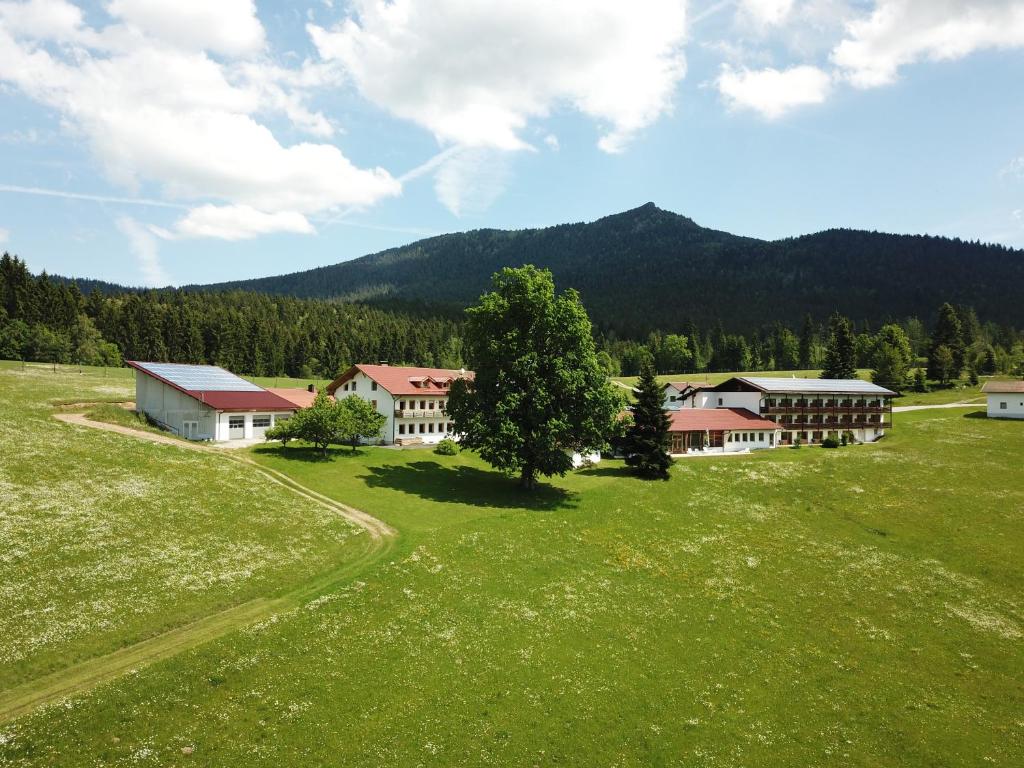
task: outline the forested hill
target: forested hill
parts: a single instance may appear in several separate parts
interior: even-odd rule
[[[898,235],[842,229],[771,242],[706,229],[686,217],[648,205],[591,222],[515,231],[481,230],[438,236],[340,264],[282,276],[190,288],[205,290],[240,289],[297,296],[380,302],[424,303],[449,308],[463,308],[488,287],[491,274],[502,267],[531,263],[552,269],[559,286],[579,289],[597,327],[637,338],[652,329],[672,330],[689,321],[708,328],[720,320],[728,330],[749,331],[777,319],[794,325],[806,312],[820,319],[837,310],[854,318],[876,323],[892,317],[930,316],[942,301],[977,306],[986,320],[1019,325],[1024,277],[1024,251],[939,237]]]

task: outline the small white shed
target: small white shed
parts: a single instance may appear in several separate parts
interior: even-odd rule
[[[982,390],[987,396],[987,416],[993,418],[1024,419],[1024,380],[1007,380],[1005,381],[989,381],[983,385]]]

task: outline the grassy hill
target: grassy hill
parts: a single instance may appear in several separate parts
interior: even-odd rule
[[[668,483],[636,481],[614,460],[556,481],[531,498],[470,454],[442,458],[427,451],[339,450],[325,463],[300,447],[254,449],[252,457],[310,487],[385,519],[401,532],[395,550],[345,583],[325,587],[273,617],[109,682],[85,696],[0,725],[0,765],[539,765],[950,766],[1017,765],[1024,762],[1020,671],[1024,664],[1024,563],[1024,488],[1016,481],[1024,439],[1022,424],[978,418],[979,412],[936,410],[897,415],[894,431],[878,444],[829,451],[809,448],[676,462]],[[177,449],[138,445],[52,423],[45,402],[55,389],[37,374],[2,373],[5,404],[19,415],[0,443],[6,493],[28,495],[63,487],[60,506],[26,505],[0,514],[8,545],[27,546],[6,531],[31,524],[40,552],[118,545],[107,529],[117,523],[132,536],[124,551],[163,552],[172,542],[187,542],[165,566],[189,562],[232,573],[232,552],[205,551],[204,542],[259,536],[267,553],[292,552],[293,518],[254,534],[232,514],[212,514],[233,501],[201,498],[194,532],[170,500],[210,470]],[[42,616],[55,599],[63,617],[82,601],[54,596],[57,570],[20,570],[2,559],[19,597],[18,614]],[[114,615],[161,600],[166,587],[145,563],[137,577],[107,592]],[[86,504],[98,493],[123,494],[114,477],[96,471],[143,460],[131,505]],[[251,484],[238,478],[247,521],[259,522],[284,500],[245,495]],[[70,393],[105,394],[110,382],[88,373],[61,386]],[[41,488],[25,463],[11,476],[20,440],[45,474]],[[272,568],[236,582],[244,589],[272,589]],[[85,653],[104,630],[89,625],[76,648]],[[70,580],[69,596],[85,588]]]
[[[636,338],[654,328],[677,329],[689,320],[706,329],[721,320],[727,330],[749,332],[777,319],[796,325],[807,311],[819,319],[837,310],[855,319],[879,323],[890,318],[915,315],[928,320],[943,301],[976,306],[988,320],[1012,325],[1019,320],[1017,287],[1024,282],[1024,251],[936,237],[898,235],[842,229],[771,242],[704,228],[692,220],[650,204],[591,222],[512,231],[482,230],[438,236],[343,263],[293,274],[191,288],[204,290],[241,289],[297,296],[384,302],[405,308],[428,306],[437,311],[462,309],[488,288],[491,274],[503,267],[531,263],[552,269],[559,286],[577,288],[598,328]]]

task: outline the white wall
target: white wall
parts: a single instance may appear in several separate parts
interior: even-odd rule
[[[987,413],[990,418],[1007,418],[1024,419],[1024,393],[991,393],[987,395],[988,404]],[[1000,406],[1005,402],[1005,408]]]
[[[755,430],[737,430],[725,433],[724,452],[734,452],[766,449],[778,447],[779,437],[777,430],[753,429]],[[735,437],[736,439],[729,439]]]
[[[183,422],[188,421],[198,422],[197,439],[215,439],[216,429],[216,412],[208,406],[172,387],[140,371],[136,371],[136,410],[141,411],[179,435],[183,433]]]

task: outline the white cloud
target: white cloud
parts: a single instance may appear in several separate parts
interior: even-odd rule
[[[107,6],[113,20],[100,29],[85,27],[78,9],[61,0],[32,0],[26,4],[0,3],[0,81],[9,82],[36,101],[60,112],[65,124],[87,143],[109,180],[134,190],[147,181],[157,184],[167,200],[192,203],[220,202],[226,210],[254,209],[269,219],[294,231],[306,215],[351,207],[360,208],[401,192],[401,183],[382,168],[357,168],[333,144],[305,142],[283,145],[260,119],[269,112],[285,116],[297,128],[324,137],[335,130],[326,118],[306,106],[307,93],[338,81],[338,65],[307,62],[295,70],[274,65],[260,53],[266,44],[251,0],[210,3],[197,0],[169,5],[151,0],[114,0]],[[237,226],[196,226],[195,232],[238,234]],[[209,57],[204,48],[226,55],[249,57],[222,62]],[[170,8],[177,20],[164,18]]]
[[[871,14],[848,23],[846,38],[833,50],[832,59],[854,86],[864,88],[886,85],[895,81],[901,67],[920,61],[944,61],[962,58],[977,50],[1024,46],[1024,3],[1018,0],[878,0]]]
[[[757,24],[778,25],[784,22],[793,10],[794,0],[738,0],[738,13]]]
[[[674,88],[686,72],[681,48],[685,35],[685,4],[676,0],[651,0],[639,6],[615,0],[593,0],[587,3],[563,3],[544,0],[398,0],[354,0],[355,12],[330,30],[312,24],[307,27],[323,59],[341,62],[363,97],[396,115],[420,124],[445,143],[510,150],[527,147],[520,134],[531,119],[541,119],[560,107],[571,107],[600,123],[603,132],[598,145],[607,152],[621,151],[636,133],[670,110]]]
[[[551,149],[555,151],[559,150],[560,146],[559,140],[557,135],[548,133],[544,138],[544,143]]]
[[[999,171],[999,176],[1004,178],[1009,177],[1024,180],[1024,155],[1013,159],[1003,168]]]
[[[442,163],[435,174],[435,191],[442,204],[456,216],[469,215],[482,212],[491,206],[504,190],[510,177],[509,158],[503,151],[489,148],[476,147],[463,149],[453,154]]]
[[[9,241],[10,231],[5,228],[0,228],[0,244],[4,244]]]
[[[816,67],[804,65],[782,70],[771,68],[757,70],[741,69],[737,70],[728,65],[724,65],[716,82],[718,89],[729,105],[734,108],[752,109],[769,119],[778,118],[790,110],[800,106],[823,103],[831,88],[831,75]]]
[[[158,245],[155,237],[146,227],[130,217],[124,216],[116,220],[116,226],[128,239],[133,254],[136,258],[144,284],[153,287],[163,287],[169,285],[171,281],[163,268],[159,258]]]
[[[267,234],[280,233],[312,234],[316,231],[304,215],[293,211],[285,211],[269,214],[245,205],[233,205],[223,206],[205,205],[193,209],[175,224],[174,233],[156,229],[158,235],[169,239],[210,237],[232,241],[248,239]]]
[[[253,0],[159,0],[111,0],[106,8],[110,14],[121,19],[129,26],[149,37],[187,50],[208,51],[230,56],[258,53],[265,45],[264,29],[257,16]]]

